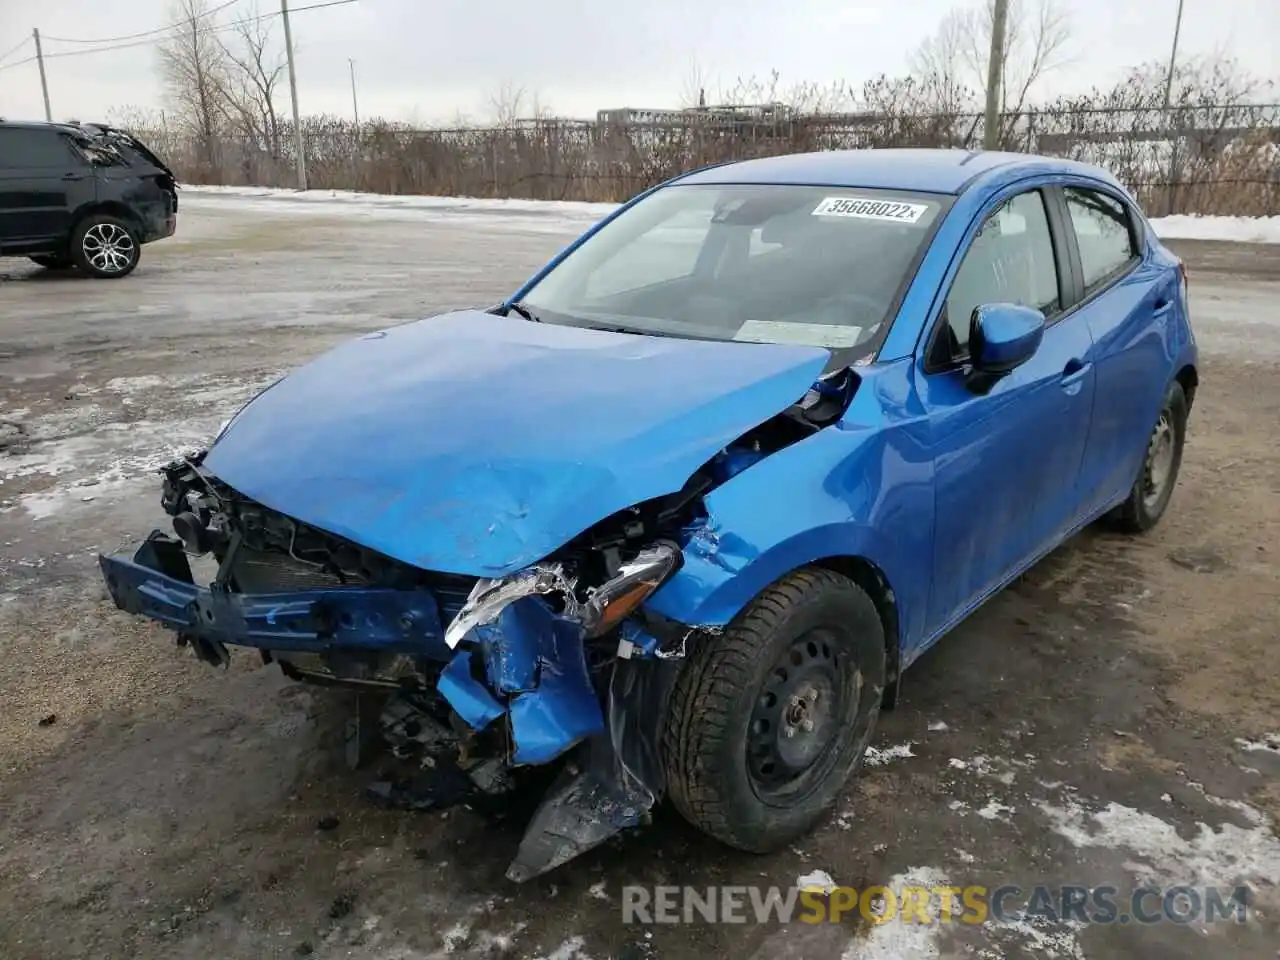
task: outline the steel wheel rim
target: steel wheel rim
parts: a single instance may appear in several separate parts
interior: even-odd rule
[[[131,265],[136,251],[136,244],[128,231],[113,223],[104,222],[92,225],[85,233],[82,242],[82,248],[86,259],[93,268],[104,273],[119,273]]]
[[[783,800],[808,791],[822,781],[839,754],[845,717],[856,715],[862,687],[862,676],[850,659],[839,650],[835,636],[828,630],[814,630],[795,639],[769,671],[758,690],[748,723],[746,742],[747,771],[757,795],[766,800]]]
[[[1149,509],[1157,505],[1167,490],[1173,470],[1175,448],[1173,427],[1169,414],[1166,410],[1161,416],[1150,438],[1144,470],[1143,504]]]

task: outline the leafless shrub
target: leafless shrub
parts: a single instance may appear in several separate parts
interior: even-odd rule
[[[800,151],[908,146],[977,149],[983,140],[982,117],[972,96],[942,59],[919,59],[911,76],[875,78],[856,90],[844,85],[784,84],[778,75],[742,79],[710,96],[699,72],[690,75],[699,92],[695,106],[653,115],[604,110],[594,121],[557,118],[534,96],[508,83],[489,98],[490,123],[422,129],[382,120],[365,121],[357,131],[349,120],[328,116],[303,118],[303,133],[311,187],[376,192],[587,200],[621,200],[681,172],[710,163]],[[1007,110],[1001,117],[1002,147],[1078,159],[1111,169],[1153,213],[1280,214],[1280,107],[1265,105],[1271,87],[1223,58],[1186,62],[1175,75],[1169,109],[1164,108],[1165,67],[1155,64],[1139,67],[1116,86],[1032,106],[1022,104],[1029,76],[1052,62],[1033,44]],[[294,183],[293,126],[272,107],[274,135],[263,137],[264,124],[224,123],[216,127],[212,151],[183,113],[130,116],[125,124],[156,144],[185,181],[290,186]]]

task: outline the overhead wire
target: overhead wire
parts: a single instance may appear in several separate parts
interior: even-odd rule
[[[138,39],[80,50],[58,51],[43,54],[45,60],[103,53],[151,45],[163,39],[163,35],[190,26],[191,20],[152,31],[146,39]],[[283,16],[279,10],[240,19],[209,28],[209,32],[216,34],[233,30],[247,24]],[[359,0],[326,0],[321,2],[290,8],[290,15],[314,10],[354,3]],[[8,64],[0,64],[0,71],[35,61],[38,57],[33,56]],[[239,0],[231,0],[208,14],[224,9]]]
[[[241,0],[225,0],[227,1],[209,10],[199,13],[181,22],[170,24],[166,26],[132,34],[113,37],[92,39],[65,38],[53,36],[42,37],[45,41],[74,44],[97,45],[120,43],[137,40],[162,34],[189,26],[192,23],[211,17],[235,4]]]
[[[15,46],[0,56],[0,65],[11,56],[24,48],[29,43],[34,39],[30,36],[27,36]]]

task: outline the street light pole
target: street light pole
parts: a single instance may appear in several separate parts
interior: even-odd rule
[[[1171,94],[1175,68],[1184,5],[1183,0],[1178,0],[1176,19],[1163,102],[1164,107],[1167,111],[1171,102]]]
[[[994,150],[1000,146],[1000,118],[1002,78],[1005,54],[1005,39],[1008,9],[1008,0],[994,0],[992,14],[992,30],[989,57],[984,124],[983,149]]]
[[[307,189],[307,180],[304,141],[300,120],[295,66],[294,49],[292,40],[288,6],[288,0],[281,0],[281,9],[286,47],[290,90],[292,105],[292,114],[295,132],[295,142],[298,188],[302,192]]]
[[[354,60],[349,58],[349,62],[351,85],[354,123],[358,133],[360,123],[358,107],[356,82],[354,70]]]
[[[43,98],[44,111],[47,122],[52,122],[52,118],[48,86],[40,36],[38,28],[33,28],[33,36],[35,47]]]

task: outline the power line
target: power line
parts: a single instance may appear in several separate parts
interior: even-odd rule
[[[227,1],[212,9],[196,15],[184,21],[138,33],[114,37],[94,39],[80,39],[49,36],[43,37],[47,41],[75,44],[111,44],[137,40],[180,29],[189,26],[192,22],[211,17],[235,4],[241,0],[225,0]]]
[[[138,39],[106,46],[100,46],[82,50],[62,51],[44,54],[45,60],[103,53],[151,45],[163,39],[159,34],[189,25],[190,21],[186,23],[164,28],[148,39]],[[249,23],[281,17],[279,10],[268,13],[241,19],[225,24],[207,28],[210,33],[220,33],[234,30]],[[354,3],[358,0],[326,0],[328,1],[296,7],[289,10],[292,14]],[[9,64],[0,64],[1,71],[36,61],[35,56]],[[224,9],[228,4],[216,9]]]
[[[21,60],[8,64],[0,65],[0,71],[6,70],[34,62],[39,58],[33,55]]]
[[[33,39],[29,36],[25,38],[15,46],[0,56],[0,65],[11,56],[21,50]]]

